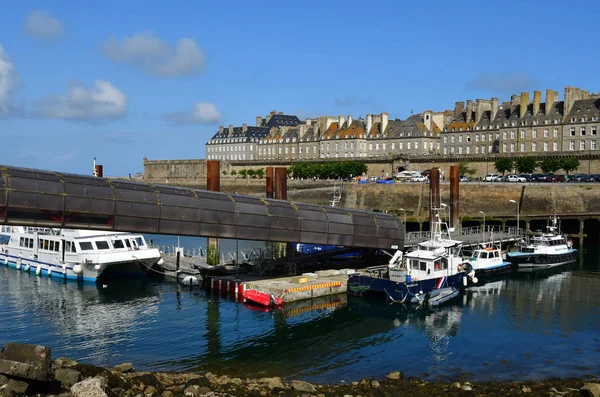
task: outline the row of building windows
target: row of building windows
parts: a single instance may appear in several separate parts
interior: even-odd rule
[[[231,145],[229,146],[209,146],[208,148],[208,152],[210,153],[219,152],[236,151],[236,152],[240,151],[245,150],[248,148],[247,146],[239,145]],[[249,145],[249,149],[251,152],[253,149],[253,145]]]
[[[586,147],[586,141],[582,139],[579,143],[579,150],[596,150],[597,146],[596,140],[589,141],[589,147]],[[506,153],[510,147],[510,153],[511,152],[515,152],[517,147],[515,143],[510,143],[510,146],[505,143],[502,146],[502,152]],[[538,152],[538,143],[532,142],[530,145],[530,152]],[[571,140],[569,143],[569,150],[572,151],[576,150],[576,141]],[[542,151],[549,151],[550,142],[542,142]],[[559,146],[557,141],[552,142],[552,151],[559,151]],[[526,152],[527,147],[525,143],[520,143],[519,148],[521,152]]]

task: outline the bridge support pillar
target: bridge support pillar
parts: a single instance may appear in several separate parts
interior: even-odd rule
[[[460,220],[459,213],[459,170],[458,166],[452,165],[450,168],[450,227],[458,229]]]
[[[266,170],[266,198],[273,198],[273,186],[274,168],[272,167],[267,167]]]
[[[220,162],[217,160],[207,160],[207,190],[212,191],[220,191]],[[220,246],[218,238],[207,238],[207,265],[220,265]]]

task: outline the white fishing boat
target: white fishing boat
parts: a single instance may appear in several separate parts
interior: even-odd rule
[[[370,267],[366,269],[366,274],[357,273],[350,275],[347,284],[348,292],[357,295],[367,295],[372,294],[385,296],[389,300],[402,303],[415,303],[432,306],[437,306],[457,297],[461,289],[466,286],[469,280],[473,283],[477,283],[474,273],[465,271],[463,267],[464,260],[460,254],[463,242],[451,239],[450,235],[443,236],[441,219],[436,215],[432,224],[431,239],[418,244],[417,248],[405,254],[400,250],[396,251],[387,265]]]
[[[10,266],[22,271],[32,272],[41,275],[94,282],[108,273],[117,272],[146,272],[162,259],[158,249],[148,246],[142,234],[133,233],[62,229],[15,226],[0,226],[0,235],[4,236],[4,242],[0,242],[0,265]]]

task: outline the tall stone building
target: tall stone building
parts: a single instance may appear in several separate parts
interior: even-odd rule
[[[598,150],[597,134],[600,127],[600,95],[576,88],[566,87],[564,91],[564,100],[560,102],[558,92],[548,89],[543,103],[541,91],[534,91],[532,99],[527,91],[510,97],[510,101],[500,103],[498,98],[469,100],[455,103],[454,109],[439,112],[427,111],[409,116],[406,120],[389,119],[388,113],[367,114],[365,119],[348,116],[323,116],[302,122],[295,116],[272,112],[264,118],[258,115],[255,126],[221,128],[206,144],[207,158],[234,161],[307,161],[323,159],[363,159],[367,158],[436,155],[464,158],[485,158],[499,154],[516,156],[548,152],[590,152]]]
[[[564,101],[559,101],[558,92],[548,89],[546,93],[546,101],[542,103],[542,92],[534,91],[532,101],[528,92],[523,92],[519,95],[512,95],[510,101],[499,104],[497,97],[486,100],[479,99],[474,103],[468,100],[465,108],[464,102],[457,102],[453,112],[447,112],[448,118],[442,136],[442,154],[447,155],[461,155],[484,156],[495,153],[519,155],[550,152],[591,151],[597,150],[598,119],[600,115],[600,94],[592,94],[587,91],[567,86],[564,92]]]

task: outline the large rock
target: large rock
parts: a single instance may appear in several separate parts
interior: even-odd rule
[[[13,377],[18,377],[26,379],[44,381],[48,379],[51,363],[51,352],[50,348],[38,345],[23,344],[15,343],[8,343],[0,351],[0,374],[4,374]]]
[[[580,390],[580,394],[585,397],[600,397],[600,384],[596,383],[585,383],[583,387]]]
[[[271,390],[278,389],[286,389],[286,387],[283,383],[280,377],[274,377],[270,378],[263,378],[258,380],[259,383],[266,386],[267,387]]]
[[[104,391],[105,387],[105,380],[102,378],[90,378],[76,384],[72,387],[70,392],[72,397],[108,397]]]
[[[316,388],[311,384],[307,382],[296,380],[292,380],[291,384],[292,384],[293,389],[297,390],[298,391],[309,393],[315,392]]]
[[[80,381],[81,377],[81,373],[75,370],[66,368],[60,368],[55,370],[55,380],[59,381],[65,389],[70,389],[74,385]]]
[[[69,358],[61,357],[60,357],[54,360],[54,366],[57,368],[71,368],[79,364],[78,363],[78,362]]]
[[[133,364],[128,362],[129,363],[125,363],[117,365],[114,368],[115,371],[125,373],[133,372],[134,370]]]
[[[0,375],[0,386],[5,385],[9,380],[9,378],[3,375]]]
[[[18,394],[27,394],[30,389],[30,385],[28,382],[20,380],[12,379],[10,379],[6,385],[6,389],[7,391],[11,391]]]
[[[187,387],[184,391],[184,395],[187,396],[198,397],[202,396],[211,391],[211,389],[207,387],[203,386],[194,385]]]
[[[396,371],[394,371],[387,374],[386,377],[391,380],[401,380],[404,378],[404,374],[402,372]]]

